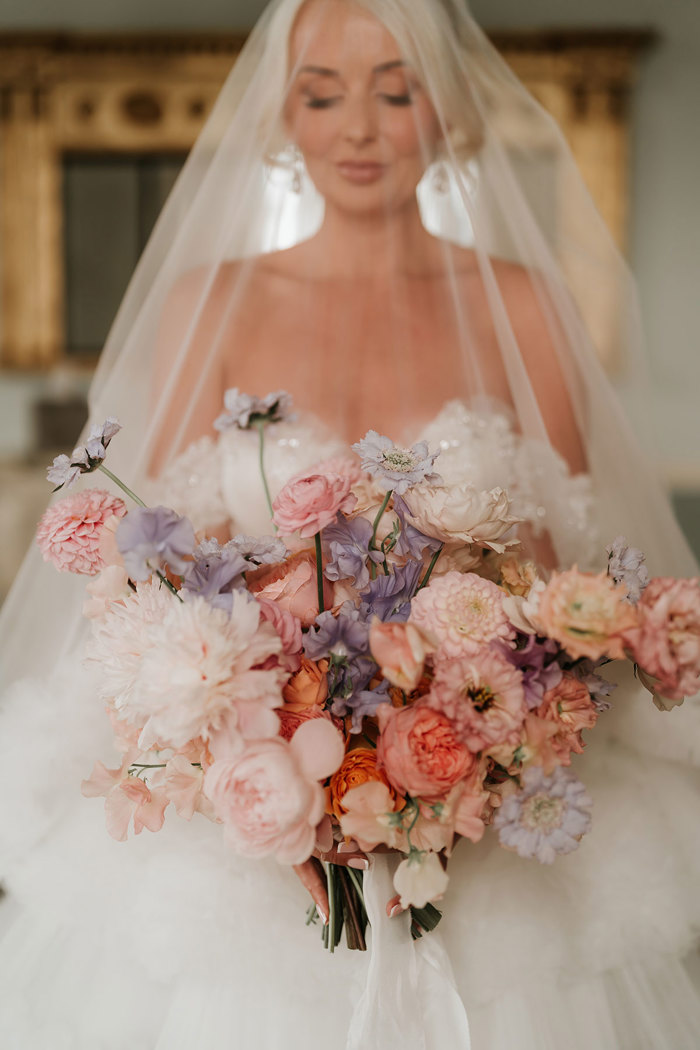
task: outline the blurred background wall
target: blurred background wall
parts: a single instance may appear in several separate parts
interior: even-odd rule
[[[697,349],[700,330],[700,135],[697,130],[700,99],[700,0],[528,0],[473,0],[472,11],[486,29],[622,28],[655,30],[658,39],[638,57],[637,80],[631,97],[630,134],[628,254],[639,283],[654,393],[653,413],[664,471],[683,525],[700,552],[700,354]],[[34,523],[49,491],[37,455],[36,400],[61,393],[61,386],[80,391],[87,376],[13,369],[0,371],[0,596],[10,580],[22,548],[30,542]],[[101,0],[4,0],[0,8],[0,30],[33,33],[57,30],[114,32],[214,30],[247,32],[265,6],[263,0],[120,0],[119,5]],[[8,247],[0,243],[0,263]],[[169,178],[162,170],[155,178]]]

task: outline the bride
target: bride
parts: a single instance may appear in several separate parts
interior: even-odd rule
[[[117,415],[125,427],[109,450],[112,471],[217,534],[271,531],[258,476],[255,432],[212,429],[229,387],[261,395],[283,387],[294,397],[298,418],[268,427],[265,463],[273,492],[299,470],[343,451],[372,427],[401,441],[429,440],[444,478],[509,489],[525,549],[544,567],[605,565],[605,547],[619,532],[646,551],[652,573],[693,574],[693,561],[600,368],[591,333],[601,328],[595,291],[603,287],[616,308],[608,326],[621,351],[636,349],[636,310],[627,272],[603,230],[557,130],[507,71],[457,0],[278,0],[270,6],[241,56],[156,228],[112,330],[92,391],[91,419]],[[28,560],[4,613],[6,672],[22,674],[3,699],[3,925],[0,967],[4,1045],[30,1050],[330,1047],[370,1050],[469,1047],[479,1050],[691,1050],[700,1029],[700,991],[693,979],[693,951],[700,928],[700,848],[692,831],[700,813],[696,705],[661,715],[632,682],[622,682],[576,770],[595,799],[594,827],[577,851],[547,869],[501,849],[494,837],[455,850],[440,931],[412,945],[406,915],[389,919],[383,907],[391,891],[382,858],[367,875],[376,897],[371,952],[323,953],[316,929],[304,927],[305,890],[290,870],[234,856],[213,823],[170,820],[160,833],[116,844],[105,833],[100,805],[81,799],[78,786],[98,756],[113,766],[106,718],[95,701],[95,671],[82,667],[81,594]],[[539,194],[548,174],[565,193]],[[575,214],[586,237],[573,241],[569,216]]]

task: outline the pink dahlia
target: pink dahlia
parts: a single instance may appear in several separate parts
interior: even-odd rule
[[[700,690],[700,581],[696,579],[677,579],[666,577],[653,578],[645,589],[637,606],[639,623],[625,633],[624,641],[638,664],[654,681],[654,693],[661,697],[679,701],[683,696],[692,696]]]
[[[64,498],[47,509],[37,527],[36,540],[45,561],[51,561],[59,571],[95,576],[104,568],[104,562],[100,549],[100,541],[105,524],[114,517],[121,518],[126,514],[126,507],[123,501],[104,490],[90,489]]]
[[[510,744],[517,746],[525,716],[527,712],[522,673],[510,663],[504,655],[495,648],[488,648],[468,656],[438,662],[428,701],[431,707],[444,713],[449,719],[458,737],[473,752],[483,751],[494,745]]]
[[[500,639],[509,642],[514,638],[515,632],[504,611],[502,601],[503,593],[497,585],[472,573],[449,572],[433,581],[414,597],[411,607],[410,621],[438,641],[440,657],[455,658],[474,653],[479,647]]]

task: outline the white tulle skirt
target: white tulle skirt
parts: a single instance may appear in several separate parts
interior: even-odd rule
[[[689,739],[698,740],[698,710],[651,714],[634,720],[637,749],[629,748],[629,698],[619,689],[607,731],[591,733],[588,750],[575,767],[595,799],[594,828],[577,852],[546,867],[504,851],[490,832],[478,847],[463,841],[450,862],[451,880],[440,931],[412,945],[405,919],[381,919],[381,904],[390,892],[390,872],[382,860],[367,878],[377,918],[370,952],[323,951],[318,928],[304,926],[307,899],[292,872],[273,863],[243,861],[224,846],[219,828],[196,816],[189,825],[169,812],[163,831],[116,844],[105,832],[101,800],[83,800],[79,786],[97,756],[110,761],[109,729],[86,676],[64,666],[49,683],[21,682],[6,699],[0,712],[2,871],[7,896],[0,905],[0,1028],[3,1050],[394,1050],[498,1050],[695,1050],[700,1044],[700,958],[695,952],[700,926],[700,775]],[[665,733],[673,717],[675,740]]]

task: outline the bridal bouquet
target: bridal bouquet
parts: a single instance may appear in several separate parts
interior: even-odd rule
[[[505,848],[545,863],[574,850],[591,825],[591,799],[571,768],[572,755],[583,752],[583,732],[594,728],[613,688],[598,672],[609,660],[630,660],[660,709],[669,709],[700,688],[700,586],[697,580],[649,579],[643,557],[620,538],[609,548],[607,570],[596,575],[573,568],[543,577],[534,563],[516,557],[516,526],[506,491],[443,484],[426,442],[405,450],[371,430],[347,456],[320,463],[287,483],[272,502],[264,473],[264,428],[290,412],[284,393],[257,400],[230,390],[218,426],[258,429],[262,481],[275,534],[218,541],[195,533],[189,521],[166,507],[147,508],[103,465],[108,445],[120,428],[115,419],[93,429],[85,446],[55,460],[48,476],[59,488],[98,468],[138,502],[134,510],[106,491],[89,489],[63,499],[47,510],[37,531],[40,548],[60,569],[90,575],[84,612],[93,622],[88,658],[100,667],[99,699],[106,707],[123,761],[113,770],[98,761],[82,792],[104,797],[108,832],[116,838],[161,829],[168,806],[188,821],[197,813],[220,823],[227,843],[247,858],[273,857],[285,865],[317,864],[327,877],[330,916],[324,915],[324,942],[333,950],[345,925],[349,947],[365,947],[361,869],[326,862],[340,850],[400,852],[394,882],[398,908],[411,908],[414,937],[434,927],[441,915],[434,906],[448,887],[447,860],[460,836],[476,844],[490,827]]]

